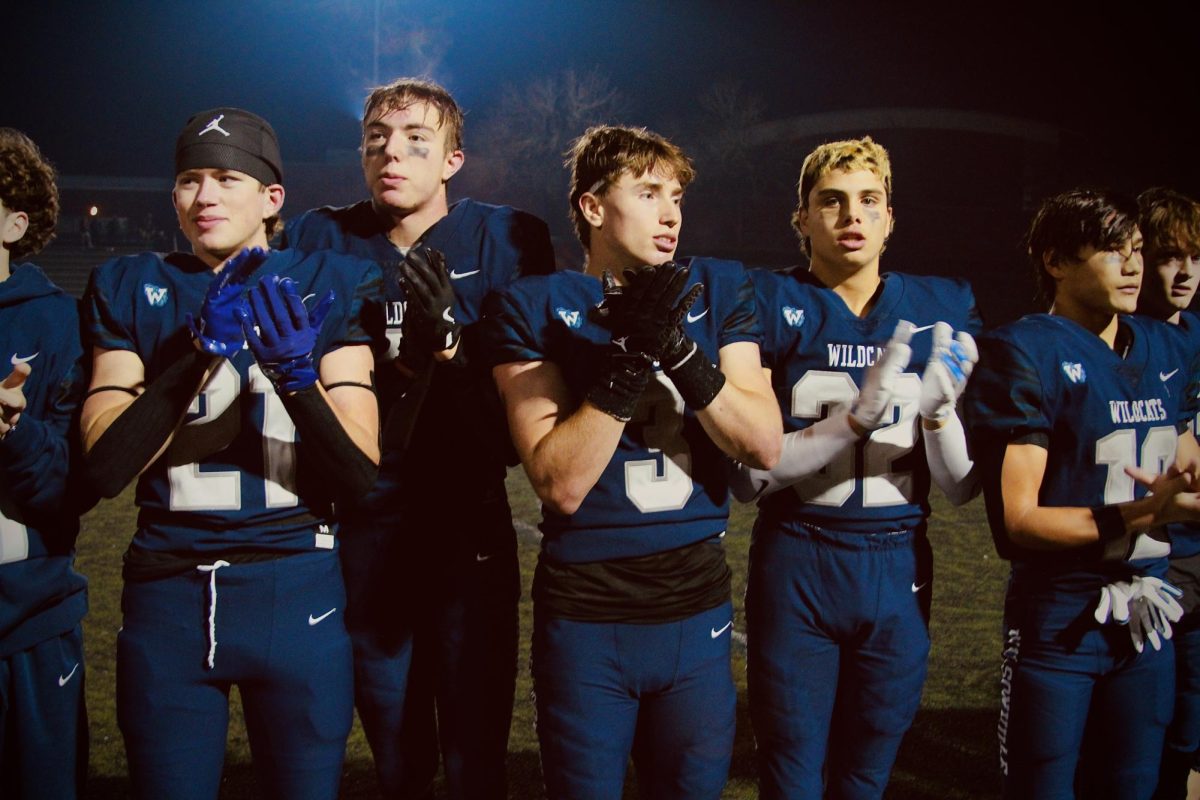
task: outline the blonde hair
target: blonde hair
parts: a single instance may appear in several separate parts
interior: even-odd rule
[[[808,198],[814,186],[824,177],[834,171],[852,172],[862,170],[870,171],[880,179],[884,186],[889,207],[892,199],[892,173],[889,154],[883,146],[877,143],[868,136],[858,139],[853,139],[824,143],[808,154],[803,163],[798,188],[798,206],[791,219],[792,226],[796,230],[803,254],[811,256],[809,239],[800,230],[800,209],[807,208]]]

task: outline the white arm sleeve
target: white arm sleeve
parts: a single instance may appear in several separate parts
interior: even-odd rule
[[[783,436],[781,457],[777,465],[769,471],[750,468],[735,461],[730,479],[730,487],[734,497],[740,502],[749,502],[787,487],[825,467],[840,453],[852,446],[860,438],[849,425],[849,412],[842,412],[826,418],[805,429],[788,433]]]
[[[951,413],[943,426],[935,430],[923,429],[927,460],[932,480],[955,506],[964,504],[980,493],[981,485],[973,463],[968,454],[964,428],[957,414]]]

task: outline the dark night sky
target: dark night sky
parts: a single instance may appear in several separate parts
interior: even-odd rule
[[[383,79],[433,66],[432,75],[455,93],[471,119],[488,114],[502,86],[569,67],[601,69],[630,101],[626,121],[662,127],[686,115],[700,89],[720,79],[738,77],[767,101],[767,120],[823,111],[890,106],[910,106],[996,112],[1056,124],[1076,134],[1098,181],[1132,188],[1161,181],[1195,193],[1198,187],[1196,31],[1184,21],[1184,4],[1138,3],[1136,9],[1101,13],[1104,4],[1027,6],[965,3],[819,3],[596,0],[585,2],[439,0],[430,4],[382,0],[385,34],[408,34],[402,52],[384,55],[380,72]],[[175,132],[190,113],[216,105],[243,105],[269,118],[280,132],[286,160],[321,160],[326,148],[356,146],[356,115],[371,74],[371,0],[301,0],[297,2],[198,2],[18,3],[6,0],[2,123],[27,130],[66,174],[166,176]]]

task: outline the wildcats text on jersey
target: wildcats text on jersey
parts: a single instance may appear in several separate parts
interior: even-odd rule
[[[1165,421],[1170,417],[1161,397],[1135,400],[1109,400],[1109,408],[1113,424]]]
[[[829,366],[849,368],[859,368],[871,366],[887,352],[885,346],[855,344],[833,343],[827,344]]]

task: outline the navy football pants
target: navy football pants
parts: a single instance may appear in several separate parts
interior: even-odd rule
[[[1187,611],[1182,620],[1175,625],[1173,641],[1176,655],[1176,691],[1174,717],[1168,729],[1161,763],[1158,787],[1154,795],[1155,800],[1183,800],[1187,794],[1186,786],[1190,771],[1198,768],[1197,758],[1200,747],[1200,609],[1195,607],[1196,582],[1194,576],[1177,574],[1173,568],[1167,577],[1182,588],[1191,590],[1184,600]]]
[[[657,800],[700,800],[719,798],[728,776],[734,738],[736,695],[729,663],[733,605],[729,602],[684,620],[658,624],[593,623],[564,620],[535,613],[532,662],[537,730],[548,799],[553,800],[620,800],[629,756],[633,756],[641,797]]]
[[[932,561],[924,531],[889,534],[846,533],[791,524],[784,529],[759,520],[754,529],[746,603],[750,710],[758,748],[761,798],[881,798],[900,744],[918,709],[930,645],[927,627]]]
[[[507,503],[497,503],[473,516],[471,531],[448,529],[446,520],[421,522],[411,514],[374,512],[344,521],[341,557],[349,598],[347,624],[354,648],[355,702],[374,758],[383,796],[392,800],[418,800],[431,796],[440,751],[444,762],[447,794],[453,800],[507,797],[505,764],[517,669],[519,572],[511,515]],[[447,547],[447,542],[471,543],[471,547]]]
[[[70,800],[81,795],[87,771],[88,731],[84,697],[84,671],[81,627],[76,626],[73,630],[0,660],[0,798],[7,800]]]
[[[1099,590],[1075,593],[1024,590],[1011,580],[1005,610],[1006,636],[1001,678],[1000,756],[1005,798],[1028,800],[1068,799],[1077,797],[1136,800],[1149,797],[1154,791],[1166,727],[1171,718],[1174,695],[1174,651],[1169,639],[1158,652],[1147,646],[1139,656],[1130,642],[1128,628],[1112,624],[1098,626],[1092,617]]]
[[[291,800],[337,797],[346,741],[352,725],[352,654],[343,619],[345,595],[336,552],[295,555],[274,560],[221,567],[214,573],[194,572],[158,580],[126,583],[122,599],[124,623],[118,638],[117,681],[118,722],[124,737],[134,797],[208,800],[217,797],[226,745],[230,686],[239,685],[256,775],[264,796]],[[215,618],[211,613],[213,579],[216,587]]]

